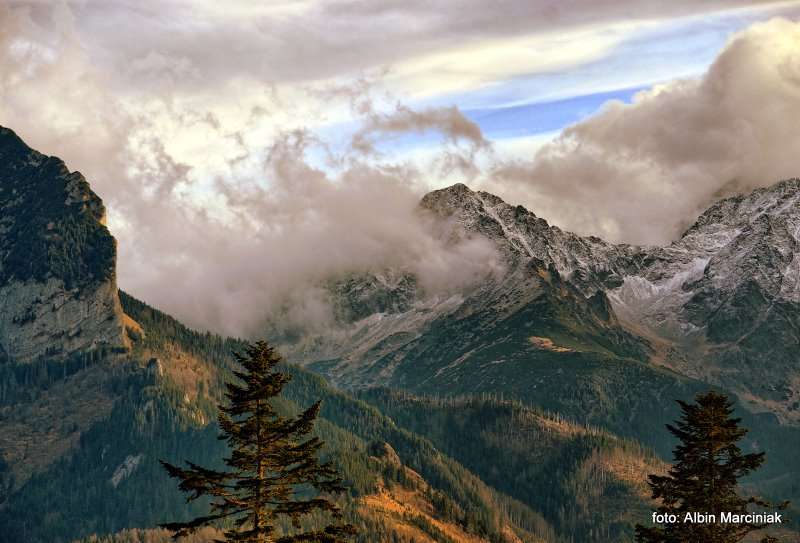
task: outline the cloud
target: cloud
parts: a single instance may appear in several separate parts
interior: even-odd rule
[[[119,241],[119,286],[197,327],[235,335],[256,336],[270,313],[291,303],[293,309],[284,316],[315,326],[330,325],[330,313],[320,284],[333,277],[394,267],[418,274],[422,288],[431,294],[444,294],[466,287],[498,266],[492,247],[478,239],[451,246],[438,239],[415,210],[425,183],[418,169],[389,159],[380,165],[349,149],[345,161],[310,131],[292,121],[298,108],[309,113],[308,103],[339,101],[365,118],[364,140],[423,130],[441,132],[447,140],[473,148],[488,145],[479,129],[453,108],[416,111],[401,104],[386,114],[374,102],[372,83],[363,80],[336,89],[338,96],[300,87],[300,105],[276,88],[231,81],[237,101],[210,102],[202,93],[186,94],[175,83],[195,73],[193,61],[174,62],[156,52],[129,66],[146,88],[159,88],[158,94],[117,93],[117,82],[82,44],[73,13],[64,6],[44,12],[35,9],[0,7],[0,122],[13,128],[34,148],[63,158],[69,167],[80,169],[108,205],[110,228]],[[314,165],[310,155],[320,152],[336,164],[324,170]],[[59,33],[45,31],[52,25],[59,27]]]
[[[451,45],[443,49],[418,54],[397,62],[388,74],[388,81],[409,95],[419,99],[474,91],[480,89],[492,89],[498,82],[512,80],[516,77],[565,71],[605,58],[628,37],[643,27],[654,23],[639,21],[622,21],[612,23],[554,30],[543,30],[529,35],[513,36],[476,36],[473,40]]]
[[[754,26],[734,36],[702,78],[675,81],[638,94],[632,104],[610,103],[598,114],[563,131],[561,135],[538,151],[532,160],[501,163],[486,186],[527,203],[531,208],[565,228],[603,236],[611,240],[639,243],[663,243],[676,237],[706,206],[721,196],[772,184],[781,179],[800,175],[800,127],[796,121],[800,116],[800,23],[778,18]]]
[[[366,156],[386,138],[431,131],[444,136],[444,146],[436,155],[437,171],[477,179],[476,153],[491,157],[490,145],[478,127],[453,107],[400,107],[383,85],[395,73],[384,66],[434,57],[448,61],[415,73],[419,80],[453,66],[466,43],[508,44],[542,28],[583,28],[588,21],[622,21],[633,4],[622,0],[569,9],[555,2],[504,2],[499,8],[509,15],[456,3],[288,2],[259,5],[247,2],[196,4],[190,11],[183,3],[159,3],[158,9],[139,2],[0,4],[0,123],[15,129],[29,144],[83,172],[109,207],[109,223],[119,242],[119,279],[121,287],[195,326],[238,335],[257,335],[267,314],[291,299],[294,318],[329,325],[324,293],[312,287],[331,275],[396,266],[418,273],[425,289],[436,293],[466,286],[498,266],[491,249],[477,239],[455,247],[443,246],[414,212],[419,196],[438,180],[402,156]],[[782,174],[793,156],[796,73],[791,41],[780,48],[775,33],[789,37],[793,25],[784,21],[741,35],[746,47],[732,43],[704,80],[675,83],[640,96],[633,106],[613,105],[596,118],[576,126],[540,152],[535,161],[515,162],[499,156],[490,187],[515,203],[523,199],[543,216],[575,229],[621,239],[647,240],[669,237],[721,189],[769,182]],[[354,144],[343,154],[318,137],[320,126],[350,120],[355,127],[343,137]],[[697,2],[638,3],[643,18],[694,12]],[[739,2],[712,2],[702,9],[723,9]]]
[[[399,103],[391,113],[370,113],[360,129],[353,136],[351,145],[357,150],[363,153],[374,153],[374,136],[403,135],[411,133],[424,133],[430,131],[440,132],[449,142],[456,144],[465,140],[474,150],[487,149],[489,145],[478,125],[464,116],[455,106],[435,108],[430,108],[420,111],[416,111]]]
[[[231,333],[254,335],[271,311],[290,305],[286,318],[302,318],[306,326],[329,325],[330,311],[318,286],[326,281],[350,273],[379,272],[388,267],[406,270],[419,276],[422,288],[430,294],[453,292],[468,286],[499,266],[494,250],[483,240],[469,240],[454,246],[444,245],[417,213],[418,193],[412,189],[415,172],[398,167],[376,167],[365,163],[353,164],[336,177],[309,165],[304,156],[315,141],[303,132],[293,132],[276,140],[265,155],[263,175],[270,185],[218,182],[226,206],[237,218],[224,222],[196,216],[182,227],[162,217],[142,253],[173,255],[181,258],[159,258],[146,264],[155,269],[144,281],[139,277],[135,288],[192,323]],[[179,277],[180,288],[175,288],[174,279]],[[177,233],[164,230],[175,226]]]
[[[488,10],[485,1],[433,2],[420,0],[375,2],[365,0],[269,2],[228,1],[223,8],[214,0],[192,2],[162,1],[155,3],[120,0],[112,2],[69,2],[83,44],[94,53],[94,59],[103,69],[119,73],[117,93],[151,91],[164,81],[138,75],[142,66],[172,65],[182,69],[183,76],[172,81],[173,87],[190,93],[238,78],[272,84],[318,81],[392,66],[401,80],[414,82],[404,86],[414,92],[435,92],[444,85],[450,90],[469,88],[520,73],[564,67],[589,60],[615,44],[624,32],[637,26],[629,23],[700,14],[751,5],[748,0],[676,0],[669,2],[650,0],[598,0],[593,2],[553,0],[498,0]],[[31,11],[42,21],[48,3],[31,2]],[[133,88],[124,84],[135,80]]]

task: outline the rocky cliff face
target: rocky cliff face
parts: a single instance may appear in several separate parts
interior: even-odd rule
[[[431,192],[421,200],[420,207],[423,212],[430,213],[448,222],[451,228],[449,236],[455,240],[460,236],[480,235],[490,239],[511,260],[537,259],[546,266],[551,266],[587,294],[591,294],[599,288],[618,285],[641,253],[640,249],[632,246],[610,244],[595,236],[582,237],[550,225],[543,219],[521,206],[513,206],[488,192],[474,192],[461,183],[447,188]]]
[[[104,224],[106,209],[80,173],[70,172],[61,160],[43,155],[31,149],[11,130],[0,127],[0,351],[14,362],[29,362],[43,357],[66,358],[76,353],[99,349],[123,349],[126,343],[122,312],[118,297],[115,272],[116,244]]]
[[[800,346],[800,179],[790,179],[757,191],[723,200],[710,207],[680,239],[668,246],[647,249],[636,270],[626,276],[621,286],[609,292],[618,313],[645,326],[667,342],[666,364],[682,372],[732,389],[755,410],[770,410],[787,422],[800,423],[800,367],[797,353]]]

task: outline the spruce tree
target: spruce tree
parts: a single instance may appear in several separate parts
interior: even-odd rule
[[[765,528],[766,524],[746,523],[721,523],[721,513],[745,514],[754,507],[768,508],[774,505],[756,497],[739,495],[738,480],[760,467],[766,458],[764,452],[743,454],[737,444],[749,431],[739,426],[741,419],[732,417],[733,405],[725,395],[710,391],[696,396],[694,404],[678,401],[683,414],[675,426],[667,425],[668,431],[681,441],[674,451],[674,462],[667,475],[650,475],[648,483],[654,499],[660,502],[657,512],[675,515],[678,522],[652,527],[636,525],[636,541],[642,543],[732,543],[740,541],[751,532]],[[710,513],[716,516],[717,523],[699,523],[683,522],[686,514],[691,513]],[[778,541],[768,536],[761,542]],[[776,507],[784,510],[787,502]]]
[[[221,471],[205,468],[187,461],[185,469],[160,461],[170,476],[179,480],[179,489],[188,494],[187,502],[206,497],[210,499],[210,512],[191,521],[162,524],[177,538],[191,533],[203,526],[218,525],[225,527],[223,542],[282,543],[303,542],[336,543],[346,541],[354,532],[353,526],[341,522],[342,515],[337,505],[323,495],[345,491],[341,479],[330,462],[322,463],[318,457],[323,443],[318,437],[310,435],[321,404],[316,403],[295,417],[283,417],[275,410],[274,400],[291,379],[291,375],[275,370],[282,358],[267,342],[260,341],[247,347],[244,354],[234,353],[235,360],[241,368],[232,372],[239,381],[226,383],[226,404],[220,406],[218,420],[221,432],[220,437],[228,442],[230,455],[223,460],[227,468]],[[301,531],[301,519],[312,513],[327,513],[330,522],[327,526],[311,531]],[[294,529],[290,534],[278,535],[276,526],[282,519],[289,519]]]

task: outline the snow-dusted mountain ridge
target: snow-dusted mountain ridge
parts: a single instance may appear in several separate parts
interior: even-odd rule
[[[332,290],[336,305],[348,308],[349,324],[333,336],[308,338],[292,347],[294,358],[310,361],[341,384],[353,386],[399,382],[406,368],[419,363],[411,347],[445,326],[481,315],[483,329],[464,330],[486,350],[491,343],[497,352],[495,365],[511,354],[536,358],[547,343],[521,343],[489,337],[487,326],[529,313],[534,305],[550,300],[527,318],[513,321],[524,337],[542,337],[554,333],[553,322],[576,346],[562,350],[562,358],[594,349],[636,359],[655,367],[665,366],[687,376],[731,389],[755,411],[770,411],[786,422],[800,422],[800,368],[795,353],[800,345],[800,250],[800,179],[790,179],[749,194],[723,199],[708,208],[678,240],[664,247],[643,247],[608,243],[594,236],[584,237],[562,230],[520,206],[513,206],[486,192],[477,192],[460,183],[428,194],[420,201],[420,212],[440,219],[441,235],[453,242],[476,235],[490,239],[507,264],[504,277],[490,277],[470,292],[442,299],[426,296],[415,287],[414,279],[398,270],[349,278]],[[461,365],[476,353],[454,353],[432,372],[439,376]],[[486,375],[463,375],[457,379],[486,379]],[[465,344],[465,338],[450,338]]]

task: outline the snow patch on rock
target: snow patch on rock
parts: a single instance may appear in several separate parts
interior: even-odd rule
[[[143,453],[135,456],[129,454],[125,459],[116,469],[111,477],[110,482],[114,488],[117,488],[120,483],[134,473],[144,457]]]

